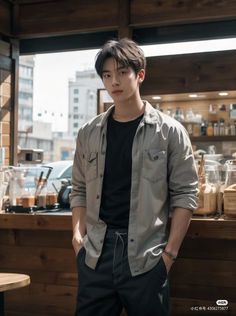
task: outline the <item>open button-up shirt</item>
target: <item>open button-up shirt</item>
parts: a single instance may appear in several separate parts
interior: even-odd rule
[[[178,207],[193,211],[197,206],[198,181],[191,144],[187,133],[183,126],[175,120],[152,107],[148,102],[144,101],[145,105],[145,112],[134,137],[132,151],[132,167],[130,208],[128,234],[128,258],[131,272],[133,276],[146,272],[155,266],[160,258],[162,250],[166,245],[168,238],[167,222],[172,210]],[[114,105],[105,112],[99,115],[86,124],[78,131],[77,146],[74,158],[72,177],[71,207],[86,207],[86,234],[83,239],[83,244],[86,250],[85,263],[94,270],[101,254],[107,226],[99,217],[103,179],[105,165],[106,143],[107,119],[114,107]]]

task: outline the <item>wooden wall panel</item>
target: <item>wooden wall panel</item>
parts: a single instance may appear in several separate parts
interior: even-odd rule
[[[36,284],[32,283],[28,288],[22,289],[19,292],[15,291],[10,294],[10,292],[6,294],[6,303],[9,307],[7,310],[21,312],[23,316],[25,311],[26,312],[32,315],[39,315],[44,316],[45,314],[52,315],[73,315],[75,308],[76,294],[75,287],[66,286],[58,285],[40,284]],[[24,304],[21,303],[24,302]]]
[[[216,52],[192,54],[167,56],[153,57],[147,58],[147,64],[146,77],[142,85],[141,90],[142,95],[164,93],[173,93],[196,92],[207,91],[230,90],[235,90],[236,74],[236,51],[225,51],[223,52]]]
[[[233,19],[236,17],[236,2],[233,0],[221,0],[217,1],[211,0],[181,0],[183,1],[175,0],[149,0],[145,1],[139,0],[131,1],[131,16],[130,18],[131,26],[135,27],[147,25],[168,25],[198,22]]]
[[[7,1],[1,0],[0,1],[0,34],[6,35],[10,35],[11,33],[11,10],[10,3],[7,3]]]
[[[86,1],[78,0],[46,0],[41,0],[37,1],[29,0],[19,0],[15,6],[15,13],[16,18],[14,30],[21,38],[27,37],[44,36],[59,34],[65,34],[101,30],[114,30],[120,29],[121,34],[123,34],[123,25],[126,20],[129,22],[125,34],[129,34],[129,31],[134,27],[169,25],[180,24],[227,20],[231,20],[236,18],[236,4],[234,0],[201,0],[197,1],[193,0],[149,0],[145,1],[139,0],[128,1],[112,0],[103,0],[99,1],[90,0]],[[123,7],[123,2],[128,3],[125,6],[128,12],[124,16],[123,21],[119,15],[119,2]],[[130,20],[125,18],[130,15]]]
[[[30,286],[6,293],[6,304],[7,316],[72,316],[74,312],[77,289],[77,283],[76,262],[71,243],[71,216],[29,215],[1,214],[0,219],[0,266],[2,272],[14,272],[30,274],[31,280]],[[220,315],[232,316],[236,314],[236,254],[235,231],[236,221],[224,220],[211,220],[195,218],[191,222],[189,230],[181,248],[178,259],[171,270],[170,275],[172,316],[189,316],[198,314],[190,309],[195,306],[215,307],[217,299],[227,299],[229,303],[229,308],[226,312],[220,311]],[[30,219],[34,224],[37,217],[41,217],[48,225],[35,230],[34,226],[30,226]],[[57,229],[58,221],[61,217],[65,224],[64,230]],[[17,229],[11,228],[10,224],[14,227],[14,218],[16,223],[19,222]],[[204,315],[215,315],[214,312],[204,312]],[[29,219],[26,226],[23,220]],[[54,229],[49,223],[54,224]],[[9,222],[5,221],[8,216]]]
[[[11,103],[12,76],[11,72],[12,62],[10,55],[10,46],[7,42],[0,41],[0,146],[4,147],[6,152],[5,157],[5,164],[9,166],[10,158],[9,154],[11,145],[10,132],[10,127]]]
[[[1,271],[24,273],[29,274],[31,278],[31,286],[6,293],[7,315],[16,315],[20,316],[33,315],[39,316],[52,315],[68,316],[74,313],[75,307],[77,288],[76,259],[72,248],[71,239],[71,231],[43,231],[2,229],[0,232],[0,252],[1,250],[0,261]]]
[[[118,6],[119,0],[105,0],[97,1],[89,0],[85,1],[81,0],[70,0],[64,1],[52,1],[31,3],[25,2],[21,3],[19,7],[19,24],[18,33],[20,37],[31,37],[43,35],[64,34],[88,31],[111,30],[118,28],[119,10]]]

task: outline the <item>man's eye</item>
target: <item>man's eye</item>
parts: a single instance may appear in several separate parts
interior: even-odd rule
[[[110,75],[108,74],[103,74],[103,78],[106,79],[110,77]]]

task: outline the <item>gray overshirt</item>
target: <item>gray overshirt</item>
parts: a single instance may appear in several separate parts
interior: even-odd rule
[[[175,120],[152,107],[148,102],[144,100],[145,106],[145,112],[134,137],[132,151],[132,167],[130,208],[128,234],[128,258],[131,272],[133,276],[146,272],[155,266],[160,258],[162,250],[166,244],[168,239],[167,223],[171,211],[178,207],[193,211],[197,206],[198,181],[191,144],[187,133],[183,126]],[[86,264],[94,270],[101,253],[107,226],[99,217],[104,169],[105,165],[107,120],[114,106],[87,123],[78,131],[77,146],[74,158],[72,177],[71,207],[86,207],[86,234],[83,239],[83,244],[86,250]]]

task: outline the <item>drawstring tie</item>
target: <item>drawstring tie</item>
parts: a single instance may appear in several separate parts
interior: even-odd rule
[[[125,243],[123,237],[127,235],[127,233],[123,233],[116,231],[115,233],[116,237],[114,249],[113,262],[113,272],[115,268],[115,261],[118,262],[119,262],[120,270],[120,275],[124,274],[123,273],[123,260],[125,249]],[[122,246],[121,251],[120,257],[119,259],[121,260],[116,261],[117,250],[117,246],[119,241],[121,241]]]

